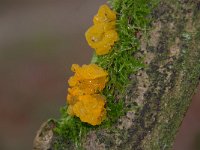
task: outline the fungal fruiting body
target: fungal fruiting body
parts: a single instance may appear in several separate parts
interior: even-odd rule
[[[94,16],[93,21],[94,25],[88,29],[86,33],[85,32],[86,39],[88,43],[91,47],[95,49],[97,55],[103,55],[108,54],[111,50],[111,49],[114,44],[118,39],[118,33],[117,33],[115,28],[116,22],[116,13],[110,9],[107,5],[102,5],[99,10],[96,16]]]
[[[78,95],[89,94],[95,94],[100,92],[104,89],[105,85],[108,80],[107,75],[108,77],[108,73],[100,67],[95,64],[85,65],[84,65],[81,67],[76,64],[73,64],[71,70],[76,74],[70,78],[68,82],[70,87],[69,93],[73,93],[70,91],[75,91],[79,93]]]
[[[67,99],[68,108],[67,111],[69,115],[79,117],[81,121],[93,125],[100,125],[102,121],[106,118],[106,108],[105,110],[106,99],[101,93],[105,87],[108,80],[108,72],[103,69],[95,64],[92,64],[80,66],[76,64],[73,64],[71,70],[75,73],[68,81],[69,85]],[[103,55],[108,54],[111,50],[114,44],[118,39],[118,34],[115,29],[116,21],[116,13],[110,9],[107,5],[102,5],[98,11],[97,15],[93,19],[94,26],[90,27],[85,34],[87,42],[91,47],[95,49],[97,55]]]
[[[115,22],[116,18],[116,13],[110,9],[107,5],[105,5],[105,4],[101,6],[98,11],[97,15],[94,16],[93,21],[94,24],[107,23],[111,22]]]
[[[87,95],[79,96],[78,100],[74,105],[72,108],[73,113],[78,117],[79,117],[82,122],[86,122],[94,126],[95,125],[99,125],[105,119],[106,115],[106,109],[104,108],[105,104],[105,97],[100,95],[101,94],[96,94],[92,95]]]
[[[76,74],[70,78],[68,82],[70,87],[68,90],[67,100],[68,106],[68,114],[73,115],[79,117],[81,121],[86,122],[92,125],[98,125],[102,122],[105,117],[106,113],[106,111],[104,107],[106,101],[104,96],[100,95],[100,92],[104,89],[106,84],[108,80],[108,73],[100,67],[95,64],[83,65],[81,68],[78,64],[73,64],[71,69]]]

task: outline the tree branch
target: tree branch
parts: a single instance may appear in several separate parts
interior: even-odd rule
[[[140,51],[134,56],[137,57],[145,56],[144,60],[148,67],[131,76],[132,83],[127,90],[125,105],[129,108],[136,104],[140,107],[139,111],[130,110],[123,116],[119,120],[111,129],[100,129],[89,132],[86,137],[82,140],[82,144],[85,149],[91,150],[110,149],[108,150],[125,149],[151,149],[155,150],[160,149],[171,149],[174,141],[175,136],[179,128],[187,110],[191,102],[191,98],[199,82],[200,72],[200,0],[161,0],[158,6],[154,10],[152,28],[149,32],[150,34],[149,40],[141,39],[142,46]],[[46,144],[41,142],[41,137],[45,134],[38,134],[34,143],[35,149],[42,149],[40,145]],[[68,143],[68,149],[75,149],[75,147],[72,143]],[[53,135],[52,134],[51,139],[48,144],[51,144],[53,140]],[[41,127],[43,128],[38,132],[42,133],[45,127]],[[50,132],[53,128],[48,128]],[[40,146],[37,144],[39,139]]]

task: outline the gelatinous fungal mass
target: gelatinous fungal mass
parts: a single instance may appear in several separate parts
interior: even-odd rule
[[[107,84],[108,78],[108,73],[100,67],[95,64],[83,65],[81,68],[78,64],[73,64],[71,69],[75,74],[68,81],[70,88],[68,88],[67,102],[68,104],[68,114],[77,116],[82,120],[80,121],[86,122],[93,125],[97,125],[101,123],[106,114],[104,106],[105,104],[105,98],[99,94],[105,87],[106,82]]]
[[[71,77],[68,82],[70,87],[68,91],[69,91],[69,94],[75,95],[94,94],[101,92],[104,88],[108,80],[108,73],[100,67],[95,64],[85,65],[84,64],[81,68],[79,65],[75,64],[73,65],[72,66],[72,71],[75,72],[74,76]],[[78,93],[80,94],[77,94]]]
[[[88,123],[92,125],[99,125],[103,121],[106,116],[106,112],[105,105],[106,101],[105,97],[100,94],[105,87],[108,80],[108,73],[100,67],[95,64],[84,65],[80,67],[79,65],[73,64],[71,69],[75,74],[68,81],[69,85],[67,99],[68,109],[67,111],[69,115],[79,117],[82,122]],[[102,5],[98,11],[97,15],[94,16],[93,21],[94,25],[88,29],[86,33],[85,32],[86,39],[88,43],[91,47],[95,49],[97,55],[102,55],[106,54],[110,52],[114,44],[118,39],[118,34],[115,29],[116,21],[116,13],[110,9],[107,5]]]
[[[94,16],[93,21],[94,24],[106,23],[115,22],[116,20],[116,13],[110,9],[107,5],[102,5],[99,9],[97,15]]]
[[[86,39],[88,43],[91,47],[95,49],[97,55],[104,55],[110,52],[112,47],[114,44],[118,39],[118,33],[117,33],[115,28],[116,22],[116,13],[110,9],[107,5],[102,5],[99,10],[97,15],[93,18],[94,25],[88,29],[86,33],[85,32]]]
[[[87,95],[79,96],[78,101],[79,102],[75,103],[71,111],[72,111],[72,113],[78,117],[79,117],[82,122],[86,122],[92,125],[97,125],[101,124],[101,122],[105,119],[106,113],[106,109],[104,108],[105,102],[105,97],[100,95],[101,94],[96,94],[94,95]]]

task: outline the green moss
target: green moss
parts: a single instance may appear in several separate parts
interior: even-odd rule
[[[138,34],[145,36],[149,27],[149,23],[151,22],[150,12],[151,14],[152,9],[156,4],[159,0],[109,0],[112,7],[117,13],[117,29],[119,36],[119,40],[114,46],[111,53],[104,56],[98,56],[94,55],[91,62],[97,64],[108,71],[109,75],[109,81],[106,86],[102,94],[106,95],[107,101],[107,119],[99,126],[94,127],[85,123],[81,122],[78,118],[68,116],[66,112],[66,108],[62,108],[62,114],[61,118],[57,121],[57,125],[55,129],[55,134],[56,132],[58,138],[55,143],[54,146],[55,149],[65,149],[67,146],[66,142],[70,142],[74,143],[74,147],[81,148],[81,140],[87,133],[89,131],[94,129],[97,130],[101,128],[108,128],[112,126],[112,124],[116,122],[118,118],[124,114],[126,110],[124,104],[124,95],[127,87],[129,83],[129,76],[134,73],[135,73],[140,69],[144,67],[143,63],[142,58],[135,58],[134,55],[140,48],[140,37],[137,37]],[[66,143],[64,146],[63,143]]]
[[[119,36],[119,40],[113,48],[112,52],[107,55],[103,56],[98,56],[94,55],[93,64],[94,62],[109,72],[110,79],[103,93],[107,98],[107,123],[105,124],[110,124],[110,126],[125,112],[124,107],[125,109],[124,103],[123,105],[125,91],[130,81],[129,76],[145,66],[143,63],[142,58],[135,58],[134,55],[140,48],[140,39],[136,34],[142,34],[142,36],[146,36],[147,31],[149,27],[149,23],[151,22],[150,12],[151,14],[152,9],[158,2],[158,0],[131,0],[133,1],[127,0],[122,1],[118,0],[113,0],[109,2],[113,7],[113,9],[117,12],[118,16],[117,21],[117,29]]]

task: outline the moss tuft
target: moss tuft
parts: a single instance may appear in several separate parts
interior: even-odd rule
[[[143,36],[147,36],[147,31],[150,27],[152,9],[155,7],[159,0],[127,0],[122,1],[118,0],[109,1],[113,8],[117,13],[117,29],[119,36],[119,40],[113,48],[112,52],[107,55],[101,56],[97,56],[94,54],[92,62],[97,64],[103,68],[109,73],[110,79],[103,93],[107,98],[107,111],[108,109],[107,119],[105,124],[109,124],[111,126],[121,115],[125,113],[124,98],[125,93],[130,81],[129,76],[144,67],[142,58],[135,58],[134,55],[136,52],[140,50],[140,36],[137,35],[141,34]]]

